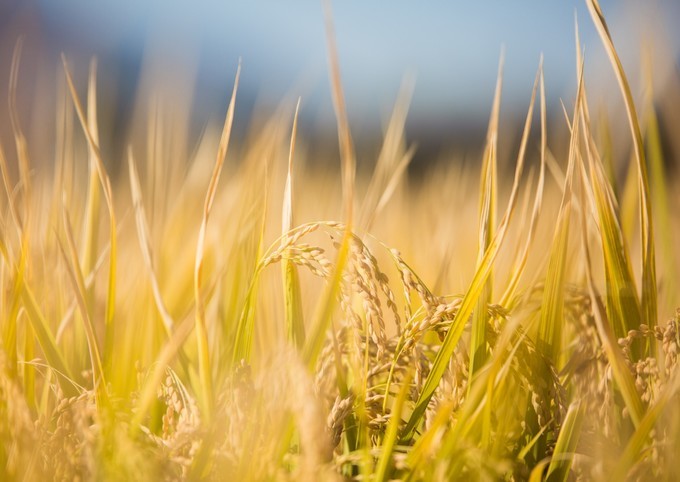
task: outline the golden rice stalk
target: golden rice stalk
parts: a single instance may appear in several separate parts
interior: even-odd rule
[[[128,151],[128,163],[131,192],[135,214],[137,233],[142,256],[145,266],[148,271],[155,303],[164,325],[167,335],[170,336],[174,326],[174,321],[168,311],[162,298],[159,284],[155,272],[151,248],[149,229],[143,203],[140,183],[131,147]]]
[[[0,171],[2,175],[3,184],[7,197],[9,210],[13,223],[15,229],[16,229],[18,237],[21,238],[22,227],[22,223],[16,203],[16,199],[13,195],[13,191],[12,182],[10,178],[9,168],[2,145],[0,143]]]
[[[21,296],[30,322],[39,344],[51,368],[59,375],[58,379],[61,387],[65,395],[70,397],[77,395],[77,391],[71,381],[74,379],[69,368],[64,359],[57,345],[48,323],[41,311],[36,301],[35,296],[26,282],[24,280],[21,288]]]
[[[607,312],[617,337],[623,337],[632,329],[637,329],[641,321],[641,309],[633,276],[628,247],[626,243],[625,230],[621,227],[612,185],[608,180],[604,172],[605,168],[600,158],[590,130],[591,123],[587,101],[587,94],[584,86],[581,116],[585,139],[586,155],[588,159],[593,195],[588,197],[597,215],[604,259],[607,296],[606,300]],[[577,28],[576,34],[577,60],[582,61]],[[630,180],[636,175],[631,163]]]
[[[77,248],[74,241],[72,229],[68,214],[64,205],[63,214],[64,229],[66,236],[68,254],[60,241],[58,244],[60,252],[64,259],[69,279],[72,285],[81,314],[86,335],[92,372],[93,384],[95,391],[98,408],[104,408],[108,402],[107,384],[99,348],[94,327],[87,304],[87,290],[82,271],[80,267]]]
[[[577,446],[580,435],[581,427],[585,414],[585,407],[583,403],[577,400],[569,406],[565,419],[561,426],[560,431],[552,457],[546,475],[546,480],[552,482],[561,481],[565,482],[569,480],[569,476],[571,461]]]
[[[343,182],[343,200],[345,211],[345,221],[347,232],[352,229],[354,198],[354,190],[356,170],[356,156],[346,111],[344,95],[342,87],[339,62],[338,57],[330,1],[325,2],[327,52],[329,65],[329,74],[332,88],[331,90],[337,125]]]
[[[369,231],[393,194],[412,159],[415,152],[415,146],[411,146],[407,151],[403,153],[404,133],[408,109],[413,92],[413,84],[410,80],[403,85],[388,124],[379,156],[362,204],[360,220],[358,227],[365,232]]]
[[[10,118],[10,122],[15,142],[19,164],[19,171],[20,179],[23,191],[24,211],[24,216],[23,225],[26,229],[30,224],[31,208],[31,194],[32,186],[27,142],[20,125],[18,111],[16,105],[16,94],[18,82],[19,66],[23,42],[22,38],[19,38],[14,48],[10,70],[9,88],[8,105]]]
[[[380,456],[374,474],[374,480],[379,481],[384,481],[391,480],[390,473],[394,448],[397,442],[399,426],[402,421],[402,411],[411,387],[411,381],[413,376],[413,372],[409,371],[402,381],[402,385],[392,407],[389,420],[381,448]]]
[[[10,213],[20,241],[20,253],[18,261],[12,261],[9,256],[9,252],[3,245],[3,253],[9,266],[13,266],[15,275],[9,314],[3,331],[4,345],[9,359],[11,372],[16,373],[17,352],[16,339],[17,321],[22,302],[32,329],[27,331],[26,344],[30,343],[34,334],[51,368],[59,374],[58,380],[65,394],[72,396],[76,394],[75,387],[71,382],[73,378],[53,335],[49,324],[39,308],[34,295],[27,282],[29,250],[29,237],[31,213],[30,199],[31,195],[31,183],[30,166],[26,140],[21,129],[16,104],[16,93],[22,42],[20,38],[14,49],[10,71],[9,96],[9,111],[12,131],[14,136],[19,164],[20,182],[23,188],[23,220],[20,214],[14,196],[8,168],[3,150],[0,145],[0,170],[2,171],[3,183],[8,197]],[[28,395],[32,400],[31,373],[26,372],[29,378]]]
[[[94,266],[96,259],[98,233],[99,229],[100,203],[100,189],[96,164],[96,156],[92,148],[88,146],[88,167],[89,171],[87,199],[85,206],[86,211],[83,235],[84,245],[81,262],[84,274],[90,272]],[[93,58],[90,63],[87,97],[87,124],[95,144],[99,146],[99,136],[97,118],[97,109],[96,70],[97,66],[96,59]]]
[[[601,9],[597,0],[586,0],[589,11],[602,41],[617,79],[623,98],[633,142],[638,174],[638,191],[639,199],[642,266],[641,310],[646,324],[653,330],[657,323],[657,298],[654,235],[647,168],[642,136],[630,86],[615,48]],[[654,354],[654,341],[650,338],[650,351]]]
[[[647,411],[637,427],[634,433],[630,438],[621,456],[615,465],[615,469],[611,480],[624,480],[630,468],[648,454],[644,449],[660,417],[680,388],[680,371],[676,370],[671,378],[664,386],[661,394],[653,405],[648,408]]]
[[[537,338],[537,347],[543,355],[557,364],[562,347],[561,338],[561,331],[564,317],[563,316],[566,269],[566,259],[568,248],[570,221],[572,206],[572,188],[574,171],[579,143],[579,135],[578,125],[583,99],[583,65],[580,64],[578,74],[579,80],[576,97],[576,103],[574,111],[568,157],[568,164],[562,199],[553,237],[541,304],[540,317]]]
[[[106,329],[105,340],[105,347],[110,349],[114,334],[113,320],[115,305],[116,292],[117,232],[117,226],[114,208],[113,195],[110,179],[105,169],[102,156],[97,142],[92,133],[81,102],[78,96],[67,63],[66,58],[62,53],[62,61],[69,89],[76,112],[92,153],[96,162],[96,168],[103,191],[108,210],[110,223],[110,236],[109,273],[105,313],[105,325]],[[111,352],[105,349],[104,358],[104,365],[108,365]]]
[[[329,72],[331,83],[335,116],[336,116],[343,177],[343,200],[345,211],[345,226],[343,236],[337,254],[334,270],[327,284],[317,305],[309,337],[307,337],[303,353],[303,358],[310,367],[314,367],[317,358],[322,348],[326,332],[329,326],[342,281],[342,276],[350,256],[350,245],[352,237],[353,209],[353,204],[356,163],[355,153],[348,122],[341,82],[340,70],[335,39],[330,2],[328,0],[325,4],[326,14],[326,34],[329,65]]]
[[[440,447],[441,439],[447,429],[447,425],[450,420],[451,414],[454,407],[454,402],[450,400],[441,404],[438,408],[428,428],[415,442],[407,455],[406,463],[409,468],[409,472],[406,477],[406,480],[412,480],[418,472],[421,466],[437,452]]]
[[[31,185],[30,164],[26,139],[21,128],[16,103],[16,95],[20,60],[23,41],[20,37],[14,48],[10,70],[8,104],[11,128],[14,138],[19,165],[20,186],[23,192],[23,219],[20,215],[18,208],[15,204],[13,192],[9,178],[9,172],[4,155],[0,146],[0,158],[3,175],[3,179],[9,200],[11,214],[19,237],[21,254],[17,268],[14,294],[10,310],[10,316],[4,333],[9,359],[10,371],[14,374],[17,369],[17,321],[20,309],[19,300],[19,287],[27,273],[28,253],[30,245],[30,226],[32,213],[31,206]],[[26,343],[30,341],[31,336],[28,331]]]
[[[56,332],[56,341],[58,345],[61,341],[66,329],[69,325],[77,308],[77,301],[74,297],[62,316]],[[84,279],[85,286],[88,289],[93,286],[96,276],[103,265],[107,255],[108,255],[110,246],[108,242],[103,247],[92,269]],[[120,234],[120,229],[123,223],[118,226],[118,234]]]
[[[645,136],[647,147],[647,153],[650,165],[650,186],[653,206],[658,225],[662,255],[666,265],[674,267],[662,274],[666,293],[676,293],[679,282],[678,275],[675,270],[678,258],[674,243],[673,226],[673,217],[671,211],[671,206],[667,183],[667,170],[665,166],[663,149],[656,110],[654,105],[653,70],[650,51],[646,50],[643,59],[643,68],[645,83],[644,109],[645,113]],[[669,312],[675,307],[671,305],[671,296],[663,309]]]
[[[528,261],[530,248],[535,237],[537,223],[541,212],[545,181],[547,138],[547,112],[545,96],[544,75],[541,67],[540,86],[541,149],[540,162],[540,170],[539,177],[534,198],[534,202],[528,231],[522,254],[517,257],[518,261],[513,267],[511,277],[503,294],[499,304],[509,309],[514,305],[515,294],[520,280],[525,270]]]
[[[263,190],[264,194],[260,218],[260,226],[255,255],[256,261],[244,304],[239,319],[236,332],[236,337],[230,368],[238,367],[242,363],[250,363],[254,332],[255,315],[257,298],[259,285],[259,278],[260,272],[263,266],[261,262],[263,258],[263,247],[265,230],[268,199],[268,188]],[[264,185],[268,186],[268,172],[269,154],[264,154]]]
[[[141,429],[142,423],[147,415],[157,397],[158,388],[161,384],[163,379],[166,375],[166,370],[175,357],[180,351],[186,340],[192,332],[194,327],[194,319],[188,318],[179,323],[156,358],[151,373],[145,383],[134,410],[134,415],[130,428],[130,432],[133,436]]]
[[[205,239],[208,221],[228,147],[233,123],[235,101],[240,73],[240,61],[235,78],[231,99],[227,111],[217,153],[215,165],[211,176],[203,207],[203,213],[197,242],[194,269],[195,324],[199,361],[199,375],[201,383],[203,408],[207,423],[210,419],[212,414],[213,394],[213,387],[207,328],[205,317],[205,308],[201,292],[202,286],[202,275]]]
[[[474,380],[473,384],[457,414],[457,422],[442,437],[441,446],[438,451],[437,456],[440,460],[449,461],[449,478],[455,477],[456,471],[460,469],[462,461],[457,455],[471,444],[478,446],[489,455],[500,448],[496,447],[489,451],[489,445],[491,434],[491,422],[493,399],[497,397],[501,398],[501,403],[507,403],[508,387],[504,387],[511,378],[508,375],[517,356],[517,352],[525,342],[525,335],[515,336],[520,325],[520,318],[515,318],[505,325],[494,347],[494,355]],[[528,451],[543,431],[536,436],[524,450]],[[434,426],[427,430],[432,430]]]
[[[503,74],[503,67],[504,57],[502,52],[499,62],[497,79],[492,110],[489,122],[481,174],[478,246],[478,263],[481,262],[494,234],[496,219],[498,189],[497,174],[497,148],[498,130]],[[488,355],[486,335],[489,318],[487,307],[492,298],[494,274],[490,271],[482,293],[478,299],[472,317],[472,325],[470,343],[470,355],[469,377],[471,381],[479,368],[485,364]],[[468,383],[468,388],[472,385]]]
[[[305,331],[302,307],[299,275],[295,264],[287,256],[283,256],[281,261],[283,276],[284,300],[285,309],[286,331],[288,338],[294,346],[300,349],[304,346],[305,336]],[[293,203],[293,164],[300,100],[298,99],[295,111],[291,135],[286,182],[284,192],[282,215],[282,233],[285,238],[290,230],[294,228]]]
[[[623,337],[632,329],[637,329],[641,321],[640,303],[637,294],[632,272],[632,268],[622,230],[619,223],[610,184],[606,180],[601,161],[592,140],[588,123],[588,119],[584,117],[584,129],[586,137],[586,152],[589,162],[591,182],[595,205],[593,209],[597,214],[599,228],[604,259],[607,295],[606,302],[608,315],[617,338]]]
[[[494,262],[503,242],[516,205],[521,176],[523,171],[527,141],[529,135],[540,71],[536,75],[531,99],[517,161],[513,183],[509,200],[503,217],[499,225],[498,229],[477,269],[469,288],[462,300],[459,310],[456,314],[433,363],[432,368],[426,379],[411,416],[402,434],[402,439],[408,440],[412,438],[442,377],[469,318],[487,280]]]
[[[23,41],[19,38],[14,48],[10,73],[9,95],[8,104],[12,131],[14,136],[19,164],[20,180],[23,192],[24,210],[23,229],[21,233],[21,249],[23,253],[29,250],[30,244],[30,237],[31,221],[33,214],[31,207],[32,188],[31,171],[27,142],[20,125],[18,113],[16,106],[16,96],[21,52]],[[31,401],[34,399],[34,386],[35,370],[31,364],[24,364],[24,382],[27,399]],[[28,327],[24,333],[25,358],[31,356],[33,351],[34,339],[33,333]],[[10,363],[14,362],[15,357],[13,352]],[[10,338],[10,347],[14,346]],[[27,260],[22,253],[22,260]]]
[[[3,182],[8,199],[9,209],[17,235],[21,242],[21,250],[18,262],[15,269],[15,279],[11,293],[10,308],[4,325],[2,334],[5,349],[9,358],[8,363],[10,372],[14,374],[17,369],[17,321],[20,309],[21,289],[27,267],[28,249],[28,235],[24,229],[19,214],[9,176],[9,169],[2,146],[0,144],[0,169],[2,173]],[[11,258],[10,251],[5,245],[3,251],[7,265],[11,266],[15,263]]]
[[[612,326],[597,291],[592,270],[593,263],[588,242],[588,226],[586,218],[586,209],[581,209],[581,231],[582,245],[584,252],[584,259],[588,290],[591,301],[593,316],[603,350],[610,364],[613,376],[623,399],[629,415],[635,427],[639,426],[644,413],[644,406],[636,388],[634,380],[619,346]],[[581,161],[579,165],[581,173],[581,204],[585,207],[586,185],[586,176],[585,167]]]

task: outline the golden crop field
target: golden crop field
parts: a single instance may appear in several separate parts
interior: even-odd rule
[[[314,165],[297,121],[300,103],[284,101],[265,123],[235,142],[232,130],[241,66],[234,69],[233,91],[223,126],[208,126],[191,158],[177,161],[167,155],[167,118],[150,116],[144,140],[124,147],[126,162],[114,177],[107,169],[110,153],[100,147],[97,68],[93,61],[86,80],[63,55],[64,81],[54,111],[41,128],[55,130],[54,164],[34,162],[21,114],[11,101],[21,78],[19,42],[12,64],[0,74],[9,77],[11,135],[0,141],[0,480],[363,480],[531,480],[679,480],[680,422],[680,308],[680,184],[659,126],[659,115],[680,92],[654,92],[649,81],[642,97],[631,89],[597,0],[585,1],[605,52],[623,116],[617,123],[599,111],[584,76],[581,46],[576,38],[576,94],[561,118],[548,118],[542,64],[538,68],[515,151],[499,153],[499,113],[503,80],[501,68],[479,163],[431,163],[415,179],[408,170],[417,148],[405,139],[409,91],[397,100],[378,155],[369,168],[357,164],[332,30],[328,28],[328,57],[341,163]],[[680,126],[664,124],[673,138]],[[558,143],[556,130],[570,133]]]

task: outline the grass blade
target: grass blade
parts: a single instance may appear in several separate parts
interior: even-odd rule
[[[576,104],[574,112],[569,150],[567,171],[560,208],[553,237],[541,306],[537,340],[537,346],[540,352],[547,358],[557,364],[562,347],[561,340],[561,332],[563,320],[565,281],[566,276],[565,269],[568,246],[571,211],[572,207],[572,187],[574,170],[579,142],[578,129],[578,123],[582,102],[583,80],[582,64],[579,69],[579,82],[576,97]]]
[[[383,140],[383,144],[371,179],[363,200],[360,219],[358,226],[364,232],[369,231],[389,200],[406,170],[414,154],[413,146],[404,153],[403,149],[406,119],[410,102],[413,92],[413,85],[411,81],[403,86],[394,108]]]
[[[98,177],[96,155],[93,149],[88,147],[88,165],[89,171],[87,199],[85,205],[86,213],[83,234],[84,247],[82,253],[82,260],[83,272],[90,272],[95,265],[97,253],[97,244],[100,210],[100,189]],[[96,87],[96,60],[92,59],[90,65],[87,98],[87,124],[95,145],[99,145],[99,136],[97,118]],[[94,285],[88,291],[88,297],[92,296]]]
[[[254,332],[255,313],[257,300],[260,273],[262,266],[259,261],[262,260],[264,236],[268,198],[268,190],[264,188],[264,195],[261,214],[261,220],[255,255],[255,266],[237,328],[235,344],[231,364],[232,368],[243,362],[250,363]],[[265,156],[264,169],[264,185],[268,186],[268,165],[269,159]]]
[[[93,386],[95,390],[98,406],[101,408],[108,405],[107,384],[94,326],[92,322],[86,300],[87,290],[79,263],[77,249],[75,245],[69,216],[64,206],[63,218],[69,254],[68,255],[60,241],[58,245],[66,266],[69,279],[71,282],[80,310],[86,334],[92,372]]]
[[[677,370],[671,380],[669,380],[662,393],[653,405],[648,409],[633,435],[629,440],[619,460],[616,464],[612,480],[624,480],[630,469],[644,454],[643,449],[648,440],[660,417],[680,387],[680,377]]]
[[[135,212],[135,216],[138,239],[144,263],[149,275],[155,304],[163,322],[167,335],[170,336],[174,326],[174,321],[168,311],[163,301],[159,284],[155,272],[151,249],[149,229],[144,209],[140,183],[131,148],[128,151],[128,162],[131,191]]]
[[[494,234],[497,212],[497,161],[496,156],[501,95],[503,79],[503,54],[501,54],[499,65],[493,105],[489,123],[481,174],[478,246],[478,263],[481,262]],[[469,379],[473,378],[479,368],[485,364],[488,355],[486,335],[489,318],[487,307],[491,301],[493,288],[493,273],[490,271],[482,293],[478,299],[472,317],[472,325],[470,343],[470,354]]]
[[[106,171],[98,144],[92,132],[80,100],[78,96],[64,55],[62,53],[62,61],[71,97],[79,120],[94,158],[97,172],[103,191],[108,210],[110,225],[110,237],[109,272],[105,313],[105,325],[106,329],[105,340],[104,362],[105,368],[109,368],[112,354],[112,345],[114,338],[114,332],[113,319],[115,306],[116,292],[117,233],[117,226],[114,208],[113,195],[110,179]],[[94,122],[91,117],[89,122]]]
[[[633,142],[635,157],[638,173],[638,192],[639,198],[642,263],[641,309],[644,320],[651,330],[657,325],[657,297],[654,234],[647,167],[642,136],[631,90],[626,76],[610,35],[604,16],[597,0],[586,0],[590,14],[604,46],[617,79],[623,98]],[[654,340],[650,339],[650,352],[654,353]]]
[[[570,459],[576,448],[579,439],[581,428],[585,414],[585,407],[579,400],[570,405],[560,431],[555,447],[552,458],[547,470],[546,479],[551,482],[561,481],[566,482],[569,477],[571,463]]]
[[[202,275],[206,233],[208,221],[216,193],[217,187],[229,144],[234,115],[235,101],[240,73],[240,62],[236,74],[231,99],[227,111],[218,149],[215,163],[204,202],[202,218],[198,237],[194,267],[194,296],[196,301],[195,312],[195,324],[199,361],[199,373],[201,384],[203,409],[207,424],[212,418],[213,395],[213,386],[207,327],[205,316],[205,308],[202,296]]]
[[[340,73],[330,2],[326,0],[325,5],[326,13],[327,47],[329,63],[329,74],[331,83],[334,109],[336,117],[343,178],[343,197],[345,224],[343,236],[338,250],[334,269],[329,281],[324,290],[316,308],[311,330],[303,351],[303,358],[310,368],[315,366],[316,361],[322,347],[326,332],[329,326],[342,281],[342,276],[350,256],[350,244],[352,237],[352,232],[356,159],[353,143],[347,117]]]
[[[634,426],[638,427],[644,413],[644,406],[635,386],[635,384],[627,363],[618,345],[617,339],[604,307],[598,295],[592,270],[593,265],[588,242],[588,226],[586,218],[586,209],[581,209],[581,233],[587,283],[595,323],[603,350],[610,364],[614,380],[617,385]],[[580,162],[581,178],[581,204],[585,207],[586,177],[584,164]]]
[[[645,79],[645,136],[648,160],[650,167],[650,185],[652,206],[657,223],[662,253],[662,257],[667,265],[675,267],[677,258],[674,236],[672,227],[673,223],[670,199],[667,183],[668,176],[657,114],[654,103],[653,78],[653,72],[651,58],[651,52],[647,51],[643,59]],[[667,293],[676,293],[679,281],[677,273],[672,269],[664,272],[662,276],[665,283],[665,289]],[[664,312],[670,312],[674,307],[670,298],[664,307]]]
[[[47,321],[39,308],[34,295],[26,283],[24,283],[21,290],[22,298],[25,307],[34,332],[41,348],[50,366],[70,380],[74,379],[56,343]],[[77,393],[73,385],[69,381],[60,384],[61,388],[67,396],[75,396]]]
[[[283,276],[284,298],[286,327],[286,331],[289,341],[300,350],[304,346],[305,336],[305,331],[301,297],[299,277],[296,265],[285,254],[281,260]],[[282,231],[284,238],[294,226],[293,206],[293,164],[300,99],[298,99],[295,111],[291,135],[286,182],[284,192],[284,198],[282,216]]]
[[[534,199],[534,203],[530,222],[525,244],[523,248],[522,254],[517,257],[518,261],[512,269],[512,275],[504,292],[500,301],[500,305],[508,308],[512,307],[514,296],[521,278],[525,270],[528,261],[530,248],[535,236],[537,223],[540,216],[542,205],[545,182],[547,139],[547,115],[543,69],[541,69],[540,84],[541,140],[541,158],[539,178]]]
[[[641,308],[633,276],[625,232],[625,225],[619,222],[620,215],[618,210],[613,185],[605,175],[605,167],[600,157],[591,132],[591,124],[586,91],[584,86],[581,117],[585,140],[585,144],[591,178],[590,184],[594,193],[589,199],[597,216],[604,259],[607,295],[606,302],[608,316],[613,325],[616,337],[623,337],[632,329],[637,329],[641,321]],[[635,187],[630,182],[637,174],[631,162],[624,194],[630,192],[630,187]],[[578,37],[578,28],[576,30],[578,61],[582,62]],[[641,354],[635,345],[633,353]],[[623,222],[628,217],[624,211]]]
[[[374,480],[379,481],[385,481],[389,480],[393,450],[398,438],[399,425],[402,420],[401,416],[405,402],[410,390],[412,375],[410,371],[403,380],[402,385],[392,407],[391,413],[381,448],[380,456],[376,467]]]

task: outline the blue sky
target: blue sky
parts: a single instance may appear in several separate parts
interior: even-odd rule
[[[545,55],[546,83],[555,105],[575,84],[574,37],[574,14],[576,10],[588,56],[597,60],[600,46],[582,0],[487,0],[373,1],[345,0],[332,3],[343,80],[351,117],[360,124],[366,117],[376,118],[390,110],[405,74],[416,79],[411,114],[417,118],[452,116],[486,119],[491,102],[501,44],[506,52],[504,108],[512,110],[526,107],[540,53]],[[212,86],[223,86],[227,95],[238,57],[243,59],[242,86],[260,98],[276,102],[287,94],[302,95],[308,111],[325,112],[330,110],[327,75],[323,9],[320,0],[277,1],[255,0],[241,2],[172,0],[102,0],[95,2],[83,0],[40,0],[43,19],[57,29],[76,30],[96,52],[120,51],[124,55],[166,55],[170,60],[197,57],[202,80]],[[635,61],[634,47],[639,37],[627,29],[625,7],[636,2],[600,0],[628,62]],[[680,18],[680,2],[670,0],[644,1],[650,11],[669,24],[657,26],[669,35],[673,49],[680,44],[680,36],[672,21]]]

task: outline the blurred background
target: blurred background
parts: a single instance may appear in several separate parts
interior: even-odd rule
[[[6,97],[12,53],[18,38],[24,38],[17,96],[23,128],[49,146],[58,89],[63,87],[63,71],[59,55],[65,52],[79,88],[84,96],[89,59],[98,58],[99,111],[103,145],[115,158],[121,155],[123,141],[144,123],[151,105],[163,105],[165,116],[183,116],[186,122],[175,127],[186,132],[185,148],[189,150],[207,124],[224,117],[238,61],[242,58],[242,74],[236,113],[236,132],[245,133],[260,113],[272,112],[281,101],[302,96],[302,129],[308,142],[332,143],[335,127],[328,80],[323,3],[318,0],[233,2],[213,0],[96,0],[0,0],[0,132],[5,140],[9,127]],[[527,106],[539,58],[543,52],[550,115],[562,117],[560,99],[569,107],[576,87],[574,20],[576,14],[587,59],[587,78],[592,102],[615,111],[621,106],[617,87],[583,1],[432,0],[426,6],[405,0],[388,2],[345,0],[332,4],[343,81],[352,129],[359,146],[370,145],[379,139],[402,85],[414,86],[406,134],[419,145],[416,163],[429,161],[451,145],[461,149],[481,143],[492,102],[500,51],[505,48],[505,74],[501,126],[514,143]],[[680,37],[680,3],[676,0],[630,1],[600,0],[636,93],[643,94],[640,60],[646,48],[651,53],[654,88],[658,95],[677,96]],[[674,122],[672,109],[661,115],[664,126]],[[680,107],[677,101],[663,104]]]

